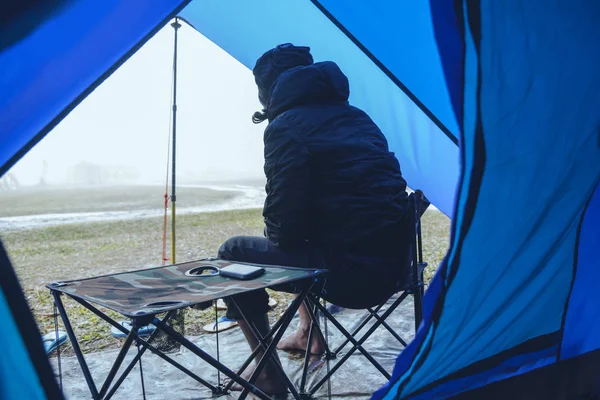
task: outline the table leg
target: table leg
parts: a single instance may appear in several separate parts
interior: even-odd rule
[[[237,304],[234,299],[231,299],[233,304],[237,309],[242,316],[243,320],[247,323],[259,343],[259,347],[265,351],[268,347],[268,343],[270,339],[274,334],[274,327],[269,333],[273,332],[273,334],[269,335],[267,334],[264,338],[260,333],[253,324],[252,325],[243,312]],[[283,375],[289,389],[295,399],[300,400],[300,396],[293,383],[289,378],[283,369],[283,367],[277,361],[276,357],[272,356],[271,359],[274,361],[277,368],[282,375]],[[238,375],[241,375],[243,372],[260,351],[256,348],[243,366],[239,372],[238,370]],[[233,382],[232,382],[228,386],[229,389]],[[269,339],[265,339],[268,335]]]
[[[125,357],[133,341],[137,337],[137,333],[139,329],[135,324],[126,339],[109,373],[100,391],[100,396],[102,399],[107,392]]]
[[[83,373],[85,379],[94,400],[100,399],[98,391],[92,377],[88,366],[83,355],[69,319],[66,313],[64,306],[60,297],[60,293],[55,291],[51,291],[60,314],[64,324],[72,346]]]
[[[250,389],[254,395],[262,399],[270,399],[266,394],[250,384],[214,358],[199,348],[194,344],[171,327],[156,318],[155,318],[153,322],[156,326],[167,334],[173,339],[178,342],[213,367],[219,370],[227,376],[244,387]]]
[[[304,300],[316,282],[314,282],[305,288],[304,288],[281,318],[285,320],[275,334],[273,339],[261,358],[255,370],[249,380],[250,384],[254,384],[260,373],[273,352],[276,351],[276,346],[287,329],[300,305]],[[244,400],[248,395],[248,391],[246,387],[242,392],[239,398],[240,400]]]
[[[137,338],[140,344],[162,359],[181,371],[201,384],[209,389],[214,393],[217,393],[218,389],[213,385],[209,383],[179,363],[173,360],[167,356],[161,351],[136,335]],[[128,331],[121,325],[106,315],[89,303],[79,298],[71,297],[76,301],[108,323],[124,333],[128,333]],[[112,397],[117,388],[113,387],[107,395],[107,399]],[[163,321],[168,321],[167,315],[170,319],[171,314],[167,314]],[[119,379],[119,386],[124,379],[124,376],[123,379]]]

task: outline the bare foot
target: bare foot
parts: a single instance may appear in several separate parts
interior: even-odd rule
[[[288,352],[300,352],[305,353],[307,348],[309,332],[303,329],[300,329],[293,334],[280,341],[277,347],[280,350]],[[325,350],[325,346],[323,340],[317,332],[313,332],[313,338],[310,351],[312,355],[322,355]]]
[[[274,396],[286,394],[288,389],[286,382],[278,370],[270,371],[270,370],[275,368],[271,366],[266,366],[261,372],[254,385],[266,394]],[[256,363],[252,362],[248,368],[241,375],[244,380],[249,380],[256,367]],[[243,387],[237,383],[234,383],[231,388],[232,391],[243,391]]]

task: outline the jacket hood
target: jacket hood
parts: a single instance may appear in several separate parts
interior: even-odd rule
[[[267,51],[258,59],[253,69],[253,72],[259,92],[259,100],[265,108],[267,105],[267,100],[270,96],[274,85],[280,75],[286,71],[295,67],[311,65],[314,61],[310,52],[310,48],[305,46],[296,46],[290,43],[278,45],[274,48]]]
[[[349,97],[349,83],[347,78],[335,63],[328,61],[305,66],[296,67],[283,72],[274,83],[266,100],[266,112],[271,121],[278,115],[292,108],[306,105],[331,102],[347,102]]]

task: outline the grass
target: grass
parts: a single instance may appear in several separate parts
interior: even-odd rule
[[[162,218],[148,218],[144,219],[103,222],[94,222],[6,232],[1,235],[25,292],[27,299],[42,333],[54,330],[53,302],[45,285],[53,281],[75,279],[161,265],[162,249]],[[177,220],[177,262],[189,261],[216,255],[218,247],[228,238],[235,235],[262,235],[263,223],[260,209],[180,215]],[[71,321],[77,334],[82,338],[81,347],[85,353],[118,346],[120,341],[111,336],[109,327],[96,316],[73,301],[65,300],[65,306],[72,317]],[[430,264],[426,273],[426,281],[430,279],[446,252],[449,238],[449,219],[437,211],[427,211],[423,217],[424,259]],[[202,311],[187,308],[185,317],[186,335],[197,335],[202,333],[202,326],[214,320],[214,309]],[[274,316],[282,312],[289,298],[287,294],[271,293],[279,303]],[[103,309],[112,317],[118,320],[123,319],[119,314]],[[68,345],[66,353],[73,352]]]

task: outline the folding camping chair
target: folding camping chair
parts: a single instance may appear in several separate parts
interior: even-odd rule
[[[423,273],[428,264],[423,261],[421,226],[421,217],[430,204],[421,191],[417,190],[409,195],[410,207],[409,216],[414,227],[414,236],[412,234],[410,272],[409,279],[399,284],[396,293],[377,307],[367,309],[368,313],[353,331],[349,332],[341,325],[327,308],[322,304],[318,295],[314,293],[309,294],[305,301],[312,320],[308,343],[310,347],[314,333],[320,335],[326,344],[325,356],[328,364],[328,373],[309,389],[306,388],[309,362],[309,357],[305,358],[303,374],[301,379],[299,392],[306,397],[312,397],[331,377],[358,349],[379,372],[389,381],[391,375],[364,349],[363,345],[368,338],[381,326],[387,329],[393,337],[406,348],[407,342],[390,327],[386,320],[406,299],[409,295],[413,294],[414,302],[415,330],[416,332],[423,318],[422,303],[424,291]],[[330,322],[339,330],[346,339],[333,352],[328,345],[327,334],[323,334],[318,319],[319,313],[325,317],[325,323]],[[352,346],[331,368],[329,364],[330,360],[336,359],[350,342]],[[380,316],[379,313],[382,309],[395,295],[399,295]],[[374,319],[373,324],[362,336],[358,337],[359,333]],[[305,354],[310,354],[309,347]]]

